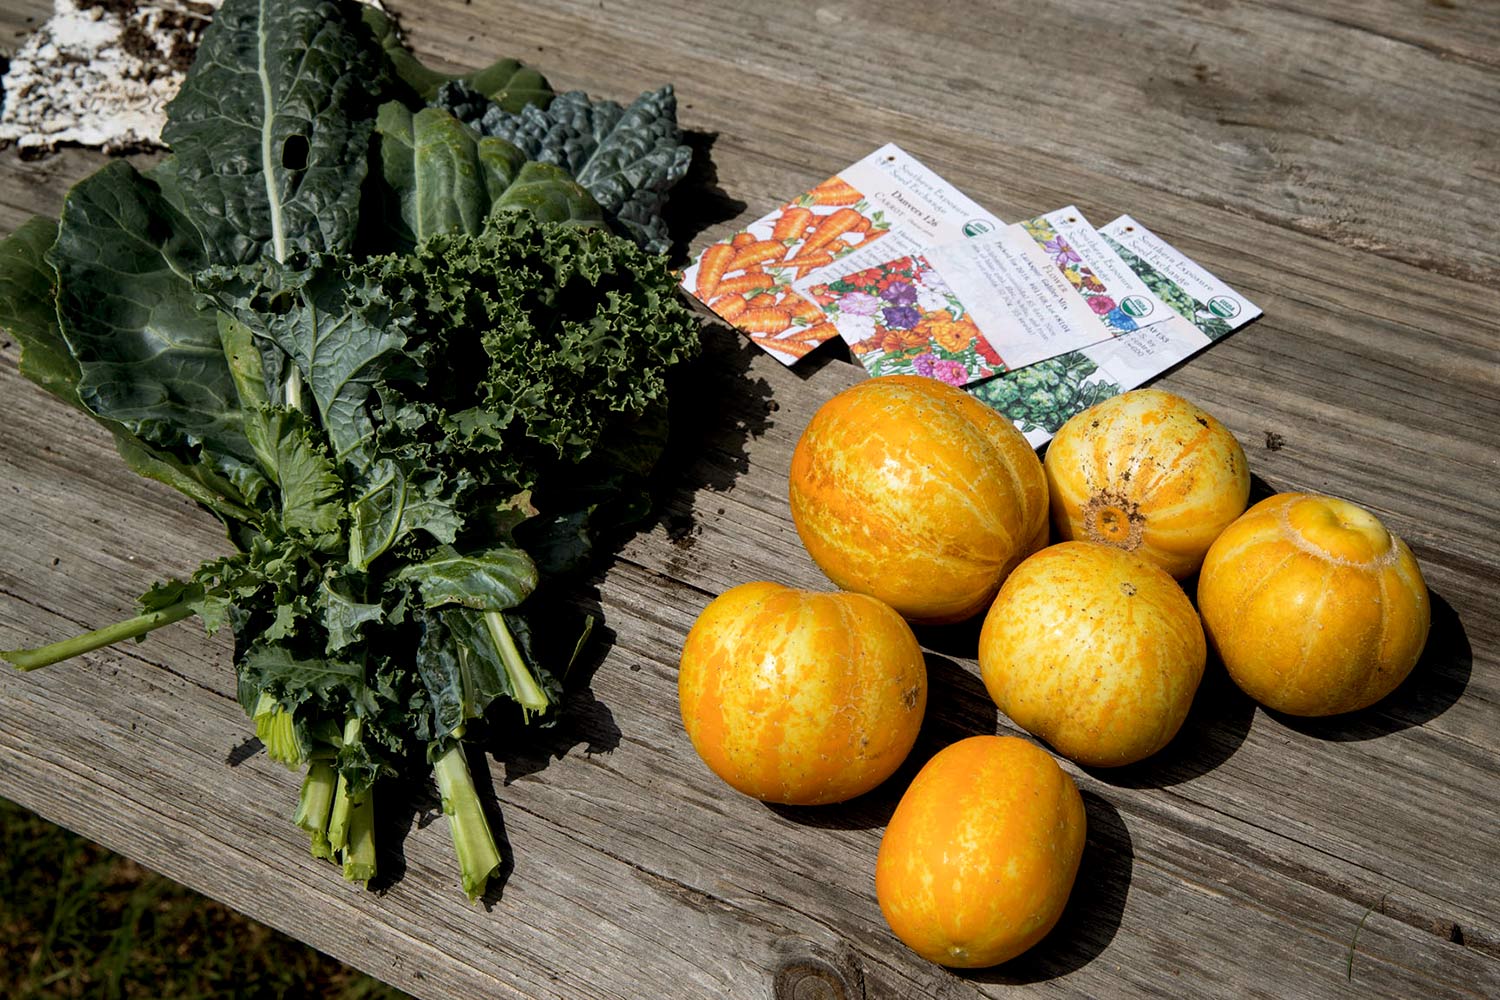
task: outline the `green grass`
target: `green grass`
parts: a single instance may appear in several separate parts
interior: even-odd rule
[[[348,968],[337,961],[64,830],[0,798],[0,997],[17,1000],[87,997],[180,1000],[188,998],[315,996],[332,1000],[397,1000],[407,995]]]

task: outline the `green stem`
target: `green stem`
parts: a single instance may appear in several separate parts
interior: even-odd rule
[[[328,827],[328,841],[331,851],[342,852],[348,846],[351,823],[351,814],[359,801],[349,793],[348,782],[341,772],[338,777]],[[356,717],[347,718],[344,728],[343,741],[346,746],[359,742],[362,727],[360,719]]]
[[[488,880],[499,868],[502,860],[478,798],[466,760],[462,743],[456,742],[434,762],[434,770],[442,801],[443,812],[447,816],[460,866],[463,889],[472,902],[484,894]]]
[[[367,883],[376,873],[376,857],[374,835],[373,791],[369,791],[351,804],[347,840],[342,856],[343,873],[346,880]]]
[[[331,856],[343,850],[347,844],[351,809],[353,804],[348,792],[348,783],[341,773],[337,778],[327,831],[327,843]]]
[[[312,856],[332,860],[333,854],[327,834],[337,781],[337,772],[331,764],[319,762],[310,765],[301,790],[298,807],[294,815],[294,823],[310,834],[310,847]]]
[[[294,768],[300,765],[306,757],[297,734],[292,714],[283,709],[275,699],[266,692],[261,692],[256,705],[253,717],[257,736],[265,746],[269,758]]]
[[[537,683],[524,661],[504,620],[503,614],[495,611],[486,611],[483,616],[491,638],[495,645],[505,666],[516,699],[527,712],[545,713],[551,703],[546,694]]]
[[[137,638],[155,629],[187,618],[194,613],[187,603],[180,603],[40,648],[0,651],[0,656],[21,670],[28,671],[49,665],[129,639]]]

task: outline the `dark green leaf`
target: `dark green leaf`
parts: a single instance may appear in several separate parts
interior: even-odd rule
[[[384,59],[353,4],[304,0],[226,0],[215,15],[179,92],[169,105],[162,139],[174,150],[172,185],[192,208],[214,263],[248,262],[266,254],[282,262],[294,251],[343,251],[353,240],[375,104],[386,83]]]
[[[335,460],[362,469],[371,459],[371,441],[374,431],[366,403],[382,366],[406,344],[403,322],[382,296],[348,280],[345,260],[327,255],[316,255],[288,266],[269,261],[235,268],[214,268],[199,274],[199,284],[257,336],[269,340],[293,360],[316,401],[323,429],[334,446]]]
[[[443,546],[429,560],[404,567],[396,576],[397,580],[414,582],[420,590],[424,604],[430,608],[454,603],[472,609],[501,611],[521,603],[536,587],[538,581],[536,565],[523,550],[512,548],[499,548],[471,554],[461,554],[449,546]]]
[[[264,406],[247,416],[246,427],[262,469],[280,489],[282,527],[290,533],[303,535],[316,544],[336,544],[343,510],[343,485],[304,415],[282,407]]]
[[[79,409],[86,409],[78,396],[77,387],[81,372],[58,328],[56,313],[56,272],[44,257],[56,239],[58,227],[56,220],[38,216],[29,220],[0,244],[0,325],[21,347],[20,371],[43,388]]]
[[[349,598],[326,579],[318,593],[318,606],[322,612],[324,626],[328,634],[326,651],[331,654],[359,640],[361,627],[370,622],[380,621],[383,617],[383,606],[378,603],[362,603]]]
[[[163,198],[159,190],[125,161],[113,161],[74,187],[65,200],[57,241],[47,255],[58,276],[58,314],[61,332],[81,371],[78,395],[91,411],[118,422],[145,441],[185,457],[199,444],[210,454],[246,461],[254,460],[243,431],[236,389],[221,346],[215,314],[198,308],[189,276],[204,264],[202,247],[193,225]]]
[[[380,10],[367,6],[362,11],[365,22],[381,45],[394,75],[400,78],[423,102],[432,100],[442,85],[451,81],[460,81],[507,110],[518,111],[529,104],[545,107],[552,99],[553,92],[541,74],[513,59],[501,59],[483,69],[466,74],[450,75],[433,70],[420,63],[402,43],[394,22]]]

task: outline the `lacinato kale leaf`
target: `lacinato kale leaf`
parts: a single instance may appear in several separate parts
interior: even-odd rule
[[[593,195],[611,223],[653,254],[670,250],[670,238],[661,213],[671,188],[686,175],[693,157],[677,123],[675,93],[670,85],[642,94],[627,108],[609,100],[593,100],[580,90],[559,95],[544,109],[534,105],[515,111],[474,100],[477,95],[458,84],[449,84],[437,93],[434,104],[462,118],[484,135],[504,138],[520,149],[528,159],[562,166]]]

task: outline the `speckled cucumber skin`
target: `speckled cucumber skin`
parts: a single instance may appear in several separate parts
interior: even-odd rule
[[[817,411],[796,446],[790,467],[789,498],[794,524],[810,556],[838,587],[878,597],[913,623],[959,622],[984,610],[1012,568],[1048,540],[1047,489],[1040,461],[1014,425],[957,388],[921,376],[892,376],[866,381],[833,397]]]
[[[1206,641],[1199,619],[1182,588],[1161,568],[1112,546],[1076,541],[1051,546],[1026,560],[1010,576],[987,615],[980,636],[979,658],[985,685],[998,707],[1020,727],[1048,742],[1060,754],[1084,765],[1111,767],[1137,762],[1161,750],[1181,728],[1206,667]]]
[[[1149,560],[1180,580],[1195,574],[1214,539],[1247,508],[1251,477],[1243,448],[1223,424],[1190,401],[1159,389],[1141,389],[1115,396],[1069,419],[1049,444],[1045,464],[1053,523],[1059,540],[1086,540],[1115,545]]]
[[[876,866],[876,893],[883,915],[898,938],[924,958],[952,968],[983,968],[1007,961],[1035,945],[1052,929],[1063,911],[1077,874],[1086,836],[1086,813],[1076,785],[1047,752],[1023,739],[1009,736],[973,736],[944,748],[925,765],[904,794],[883,835]]]
[[[1196,593],[1208,638],[1233,679],[1252,698],[1269,708],[1297,716],[1326,716],[1365,708],[1389,694],[1411,673],[1424,647],[1431,623],[1430,598],[1420,569],[1408,546],[1366,510],[1344,500],[1309,494],[1279,494],[1257,504],[1219,537],[1206,557]]]
[[[863,594],[806,592],[766,581],[738,585],[711,602],[691,628],[680,658],[679,697],[682,720],[696,751],[713,772],[739,791],[764,801],[811,806],[843,801],[873,789],[898,768],[915,742],[925,711],[928,686],[924,657],[908,624],[888,606]]]

